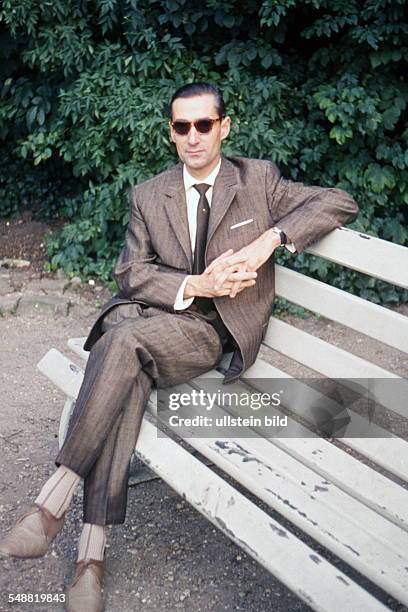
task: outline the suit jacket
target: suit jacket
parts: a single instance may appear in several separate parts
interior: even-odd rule
[[[229,247],[236,251],[251,242],[268,229],[276,225],[284,231],[299,253],[332,230],[355,219],[359,210],[355,201],[343,190],[310,186],[284,179],[276,165],[268,161],[236,157],[223,157],[219,173],[214,185],[207,239],[206,266]],[[179,164],[132,188],[130,192],[130,217],[124,246],[116,263],[113,275],[120,292],[103,306],[101,313],[91,330],[84,346],[89,351],[100,336],[103,317],[118,304],[133,302],[155,306],[172,313],[177,292],[185,275],[192,273],[193,256],[191,250],[182,166]],[[233,367],[228,370],[223,382],[230,382],[236,378],[255,361],[271,315],[274,297],[274,263],[273,256],[259,268],[256,284],[243,290],[233,300],[227,296],[214,298],[214,304],[239,349],[236,353]],[[251,222],[239,225],[251,218]]]

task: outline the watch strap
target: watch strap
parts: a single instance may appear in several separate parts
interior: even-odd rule
[[[271,229],[278,235],[279,235],[281,243],[281,245],[283,245],[287,244],[288,240],[286,235],[285,232],[276,226]]]

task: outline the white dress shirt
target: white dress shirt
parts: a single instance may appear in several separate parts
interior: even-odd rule
[[[197,209],[200,196],[198,192],[194,187],[195,184],[204,183],[210,185],[210,188],[206,191],[206,195],[210,208],[213,194],[213,187],[221,165],[221,158],[217,165],[211,173],[203,179],[199,180],[193,177],[188,171],[184,163],[183,168],[183,178],[186,195],[187,208],[187,212],[192,253],[194,258],[195,243],[197,226]],[[183,310],[189,307],[194,302],[194,297],[186,299],[183,298],[185,286],[190,275],[187,275],[181,284],[175,299],[174,310]],[[296,249],[293,244],[287,244],[285,247],[293,253]]]
[[[197,209],[200,196],[198,192],[194,187],[195,184],[204,183],[210,185],[210,188],[206,191],[206,195],[210,208],[213,194],[213,186],[220,169],[221,163],[221,158],[217,165],[209,175],[203,179],[199,180],[193,177],[188,171],[184,163],[183,168],[183,178],[186,195],[188,221],[192,253],[194,258],[195,243],[197,227]],[[184,290],[189,276],[188,274],[183,281],[178,291],[174,306],[174,310],[182,310],[189,307],[194,302],[194,297],[187,299],[183,299]]]

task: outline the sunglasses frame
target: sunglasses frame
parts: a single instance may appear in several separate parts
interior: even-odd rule
[[[197,119],[199,120],[191,122],[179,120],[173,121],[169,121],[171,126],[177,135],[182,136],[187,136],[190,131],[193,125],[197,131],[201,134],[207,134],[211,132],[215,123],[219,121],[222,121],[224,117],[218,117],[214,119],[210,118]],[[203,121],[212,123],[209,130],[204,132],[198,129],[198,124]],[[188,131],[184,134],[179,133],[175,127],[176,123],[182,124],[188,126]]]

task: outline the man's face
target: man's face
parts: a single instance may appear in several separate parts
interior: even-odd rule
[[[177,135],[170,122],[171,140],[175,143],[179,157],[186,165],[190,173],[197,178],[203,178],[213,170],[220,159],[221,143],[229,134],[230,126],[230,117],[225,118],[214,123],[209,133],[201,133],[192,125],[187,135]],[[216,107],[215,97],[211,94],[204,94],[187,98],[178,98],[173,102],[172,111],[172,121],[185,121],[192,122],[202,119],[215,119],[219,117]]]

